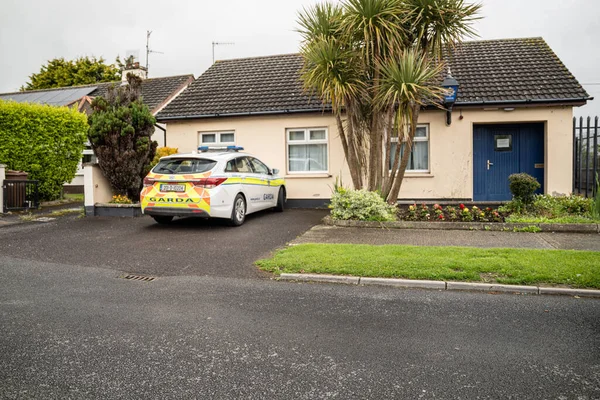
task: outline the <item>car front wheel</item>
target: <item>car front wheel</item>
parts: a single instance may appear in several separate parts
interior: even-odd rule
[[[230,224],[233,226],[239,226],[243,224],[245,220],[246,212],[246,204],[244,196],[239,193],[235,198],[233,205],[232,214],[230,220]]]
[[[286,195],[285,190],[282,186],[279,190],[279,192],[276,206],[275,207],[275,211],[282,212],[284,211],[285,202],[286,200]]]

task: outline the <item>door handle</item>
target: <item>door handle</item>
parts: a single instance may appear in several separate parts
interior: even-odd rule
[[[490,170],[490,166],[491,166],[495,165],[489,161],[491,160],[487,160],[487,170]]]

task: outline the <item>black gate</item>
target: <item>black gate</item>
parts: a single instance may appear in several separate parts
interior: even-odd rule
[[[4,211],[35,209],[39,207],[38,181],[34,180],[4,180],[3,191],[3,205]]]
[[[592,124],[592,118],[588,116],[584,124],[583,116],[578,119],[573,117],[573,141],[574,145],[573,152],[573,192],[588,197],[593,197],[597,191],[596,176],[600,175],[600,157],[598,116],[596,116]]]

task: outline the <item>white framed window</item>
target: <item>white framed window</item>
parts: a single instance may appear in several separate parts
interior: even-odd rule
[[[415,134],[413,141],[413,146],[406,169],[407,172],[423,173],[427,173],[430,171],[429,166],[429,125],[418,125]],[[398,144],[398,137],[392,138],[392,142],[389,169],[391,169],[394,162],[396,149]],[[402,143],[402,147],[400,153],[401,158],[406,144]]]
[[[223,131],[221,132],[199,132],[199,139],[200,145],[207,146],[220,146],[235,145],[235,135],[234,131]]]
[[[328,171],[328,133],[326,128],[290,128],[286,130],[287,154],[288,173],[315,173]]]

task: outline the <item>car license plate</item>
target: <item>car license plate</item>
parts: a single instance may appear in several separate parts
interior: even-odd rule
[[[160,191],[165,192],[185,192],[185,185],[181,184],[161,184],[160,187]]]

